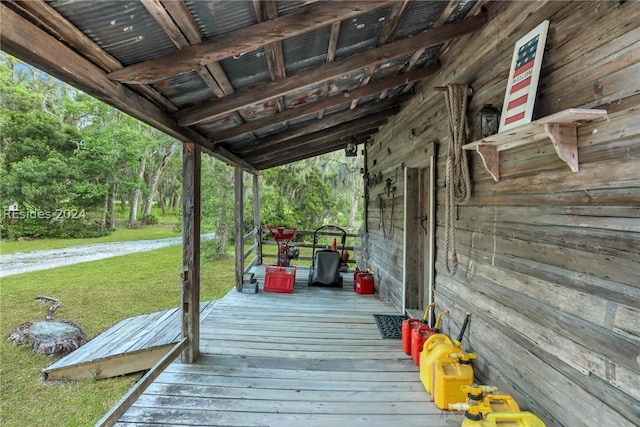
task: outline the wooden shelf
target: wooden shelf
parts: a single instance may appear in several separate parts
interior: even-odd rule
[[[476,151],[482,159],[485,167],[495,181],[499,181],[499,152],[529,144],[546,139],[550,139],[558,155],[570,168],[573,172],[577,172],[579,168],[577,142],[577,127],[584,122],[606,117],[608,111],[601,109],[567,109],[513,129],[493,135],[483,139],[464,145],[463,149]]]

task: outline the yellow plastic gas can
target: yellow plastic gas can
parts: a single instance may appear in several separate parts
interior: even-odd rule
[[[515,413],[503,412],[490,412],[482,419],[477,421],[465,417],[460,427],[546,427],[545,423],[537,416],[530,412],[519,412]]]
[[[490,406],[492,412],[508,412],[515,413],[520,411],[519,405],[511,395],[503,394],[489,394],[484,397],[483,402]]]
[[[474,381],[474,371],[472,366],[469,361],[462,362],[456,359],[448,358],[437,360],[433,364],[433,382],[432,391],[433,400],[436,406],[441,409],[449,409],[449,404],[465,401],[467,394],[463,389],[463,386],[470,386]]]
[[[483,405],[492,412],[519,412],[520,408],[515,399],[510,395],[497,393],[498,389],[494,386],[472,384],[469,386],[463,386],[462,390],[466,395],[466,399],[468,403],[476,403],[479,405]]]
[[[458,348],[446,334],[432,334],[425,342],[423,346],[423,350],[420,354],[420,379],[428,393],[432,393],[432,383],[433,379],[432,368],[433,363],[437,360],[447,358],[450,353],[454,353],[459,351],[459,346]]]

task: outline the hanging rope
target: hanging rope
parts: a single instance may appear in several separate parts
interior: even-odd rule
[[[393,238],[394,234],[393,222],[395,199],[395,192],[391,202],[391,211],[390,226],[388,231],[385,222],[384,214],[385,215],[383,196],[379,194],[379,205],[381,221],[380,223],[383,231],[383,237],[386,242]]]
[[[449,119],[449,126],[450,140],[446,165],[446,178],[445,183],[447,191],[445,218],[445,266],[449,275],[455,275],[458,264],[455,235],[455,209],[458,204],[463,204],[469,200],[471,193],[470,175],[466,151],[461,148],[465,144],[466,130],[466,114],[468,87],[462,84],[447,84],[446,101]]]

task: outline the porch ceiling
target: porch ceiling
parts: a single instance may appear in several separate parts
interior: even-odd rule
[[[195,142],[211,155],[253,172],[344,148],[345,142],[364,143],[390,115],[395,113],[415,82],[428,77],[438,70],[438,57],[448,42],[478,30],[485,22],[480,5],[484,1],[398,0],[338,1],[295,0],[211,1],[185,0],[122,0],[91,2],[83,0],[9,0],[2,3],[1,49],[181,140]]]

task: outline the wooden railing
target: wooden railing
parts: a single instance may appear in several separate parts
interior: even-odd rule
[[[243,247],[246,247],[247,243],[254,242],[243,254],[244,272],[246,272],[250,269],[255,265],[262,263],[262,259],[261,240],[259,234],[259,227],[257,227],[252,230],[243,236]],[[253,257],[247,265],[246,260],[253,255]]]
[[[306,251],[309,255],[313,246],[313,240],[314,230],[297,230],[290,244],[301,250],[300,255],[297,259],[303,261],[312,261],[312,256],[305,255]],[[318,233],[319,241],[316,245],[316,250],[328,248],[331,244],[333,238],[337,238],[337,246],[338,250],[342,250],[342,246],[341,241],[342,233],[334,231],[323,230]],[[344,249],[350,253],[349,262],[351,264],[355,263],[354,249],[359,247],[359,242],[360,238],[357,234],[346,233],[346,243]],[[277,246],[276,242],[272,237],[268,229],[263,228],[260,238],[260,247]],[[262,258],[274,260],[277,258],[277,248],[269,253],[263,253]],[[308,248],[308,251],[303,250]]]
[[[189,339],[184,337],[177,343],[139,380],[128,391],[119,401],[116,405],[111,408],[96,424],[97,427],[112,427],[118,420],[142,394],[148,387],[164,370],[173,360],[177,359],[184,350],[189,344]]]

